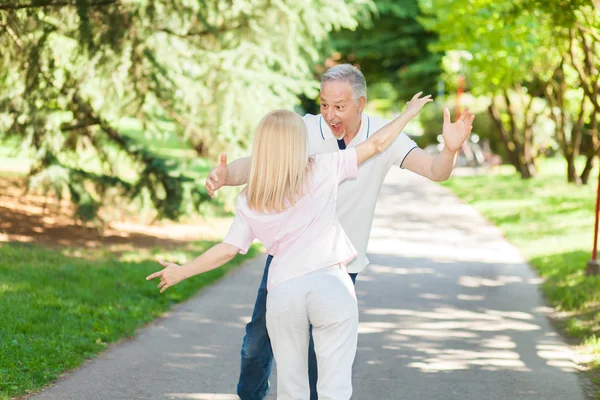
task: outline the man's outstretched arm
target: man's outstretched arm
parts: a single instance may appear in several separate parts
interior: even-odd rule
[[[458,153],[463,143],[471,133],[474,116],[467,109],[456,122],[451,123],[449,110],[445,108],[443,127],[444,148],[437,156],[433,156],[418,148],[410,152],[402,164],[402,167],[434,181],[440,182],[449,178],[455,165]]]
[[[214,198],[215,192],[223,186],[239,186],[247,183],[248,181],[251,162],[251,157],[240,158],[227,165],[227,157],[224,152],[220,157],[220,164],[210,172],[206,180],[205,185],[207,191],[211,198]]]

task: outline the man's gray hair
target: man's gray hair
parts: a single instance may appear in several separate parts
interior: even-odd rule
[[[353,98],[356,102],[361,97],[367,97],[367,91],[365,78],[361,71],[357,68],[349,64],[340,64],[330,68],[325,72],[321,78],[321,88],[326,81],[338,81],[347,82],[351,87]]]

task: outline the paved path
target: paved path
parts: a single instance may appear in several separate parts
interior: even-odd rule
[[[431,399],[465,400],[474,399],[508,399],[581,400],[585,398],[570,350],[547,322],[547,310],[538,291],[539,280],[514,248],[505,241],[497,229],[488,225],[472,208],[461,203],[444,188],[406,172],[394,170],[389,175],[380,196],[369,249],[371,264],[358,278],[357,289],[361,312],[359,345],[354,372],[354,399],[364,400]],[[265,257],[259,257],[148,326],[134,339],[115,346],[34,398],[41,400],[193,399],[198,400],[233,400],[239,365],[239,351],[245,323],[249,320]],[[275,399],[274,389],[268,399]]]

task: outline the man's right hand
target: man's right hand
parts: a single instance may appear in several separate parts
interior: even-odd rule
[[[211,198],[215,198],[215,192],[223,186],[224,186],[227,180],[229,172],[227,161],[227,157],[226,153],[222,153],[220,157],[220,162],[218,166],[211,170],[207,178],[205,185],[207,191]]]

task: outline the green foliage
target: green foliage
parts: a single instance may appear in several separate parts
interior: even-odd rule
[[[155,283],[146,281],[145,276],[161,268],[150,256],[137,261],[125,262],[109,256],[97,256],[90,260],[64,256],[57,250],[48,250],[26,244],[2,244],[0,248],[0,313],[3,319],[0,329],[0,399],[9,399],[40,388],[55,380],[64,372],[80,366],[85,360],[106,349],[107,344],[133,335],[138,328],[165,312],[173,304],[187,299],[202,287],[215,281],[246,259],[257,254],[257,247],[253,246],[247,255],[239,255],[226,266],[189,279],[160,294]],[[198,241],[179,258],[168,257],[167,259],[179,262],[189,261],[215,243]]]
[[[516,1],[460,0],[450,3],[440,0],[421,0],[422,7],[429,16],[419,20],[428,28],[438,33],[439,40],[432,49],[448,52],[443,61],[446,80],[450,86],[460,74],[467,77],[468,90],[477,95],[489,96],[495,109],[494,121],[504,126],[502,133],[509,161],[527,178],[533,174],[537,151],[530,151],[541,145],[547,149],[549,141],[531,134],[539,129],[530,129],[542,115],[549,115],[553,121],[555,141],[569,164],[568,181],[579,182],[572,161],[579,153],[583,124],[597,125],[600,114],[600,87],[596,78],[600,60],[597,55],[600,50],[600,9],[588,0],[520,0]],[[581,180],[586,181],[593,158],[597,152],[599,138],[595,137],[585,149],[588,160],[581,174]],[[533,103],[535,110],[527,105],[530,100],[537,102],[536,98],[545,99],[541,110]],[[519,101],[515,103],[511,98],[516,94]],[[593,127],[585,133],[592,136]]]
[[[399,99],[408,100],[419,91],[435,94],[439,76],[441,72],[440,63],[442,54],[430,52],[428,46],[438,38],[436,34],[423,28],[418,19],[421,14],[417,0],[375,0],[376,9],[371,23],[365,23],[353,31],[346,30],[333,34],[332,50],[341,53],[333,59],[339,62],[351,62],[359,65],[369,85],[373,86],[381,83],[390,84],[394,90],[394,102]]]
[[[470,86],[475,94],[490,94],[525,81],[530,81],[539,74],[549,71],[560,59],[554,45],[553,27],[551,18],[535,9],[519,7],[521,2],[494,2],[486,0],[460,0],[449,3],[442,0],[421,1],[424,9],[435,17],[421,19],[425,26],[439,34],[439,42],[433,47],[440,51],[463,51],[463,61],[452,61],[453,74],[461,72],[468,76]],[[450,81],[455,80],[449,76]]]
[[[438,102],[433,102],[422,109],[422,110],[419,114],[419,118],[423,131],[422,135],[419,139],[419,147],[423,148],[431,144],[438,144],[437,136],[441,134],[441,123],[443,120],[443,106]]]
[[[473,134],[477,134],[483,142],[486,140],[489,144],[491,151],[501,156],[504,161],[508,158],[504,147],[501,141],[500,135],[497,127],[494,123],[488,111],[483,111],[475,114],[475,119],[473,123]]]
[[[487,0],[460,0],[449,3],[442,0],[421,0],[421,4],[428,17],[419,19],[426,27],[438,33],[439,41],[432,47],[440,51],[453,52],[452,56],[445,60],[448,83],[454,82],[456,74],[462,73],[468,77],[469,86],[475,94],[494,94],[519,84],[527,84],[531,93],[541,93],[539,85],[551,78],[553,72],[566,55],[569,38],[569,30],[576,21],[583,23],[589,14],[592,23],[598,24],[598,19],[589,1],[582,0],[562,1],[528,0],[495,2]]]
[[[225,0],[215,2],[160,0],[125,2],[106,0],[79,0],[73,3],[55,0],[23,1],[0,4],[0,46],[3,50],[0,59],[0,136],[14,137],[35,152],[34,176],[51,167],[61,168],[61,174],[50,173],[38,178],[45,181],[56,177],[71,194],[73,200],[82,202],[79,216],[87,220],[103,202],[102,194],[110,183],[116,183],[124,197],[146,196],[162,217],[176,218],[182,214],[185,202],[206,199],[199,191],[186,188],[191,179],[178,173],[178,168],[170,161],[144,149],[146,143],[128,138],[118,128],[125,119],[135,118],[142,122],[145,135],[160,138],[164,119],[176,122],[176,134],[201,155],[215,154],[225,147],[247,149],[255,124],[266,112],[276,108],[293,108],[299,94],[315,95],[317,88],[311,72],[322,43],[333,29],[354,28],[369,4],[360,0],[320,2]],[[88,169],[90,152],[101,161],[100,171]],[[77,176],[81,181],[69,184]]]

